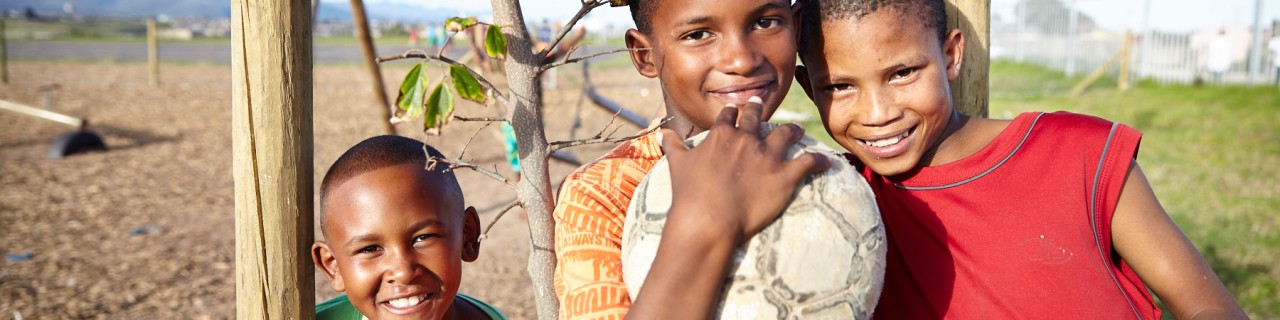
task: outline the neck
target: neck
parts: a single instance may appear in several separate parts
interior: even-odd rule
[[[920,160],[918,166],[931,166],[943,164],[955,161],[968,155],[961,155],[957,156],[955,152],[950,152],[954,145],[959,144],[952,138],[970,121],[969,117],[953,109],[952,113],[948,118],[946,127],[933,146],[930,146],[929,151],[924,154]]]

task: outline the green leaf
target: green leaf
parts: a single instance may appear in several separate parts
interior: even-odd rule
[[[486,97],[480,84],[474,76],[462,66],[456,65],[451,65],[450,70],[450,75],[453,80],[454,89],[461,98],[483,104],[486,102]]]
[[[416,65],[409,71],[401,85],[398,97],[396,99],[396,103],[402,110],[406,110],[411,116],[419,116],[423,111],[423,98],[425,94],[427,83],[427,75],[422,71],[425,66],[425,62]]]
[[[454,105],[452,95],[447,87],[441,81],[432,91],[426,102],[426,112],[424,115],[424,131],[428,134],[438,134],[439,130],[449,121],[452,116]]]
[[[474,17],[468,17],[464,18],[460,17],[453,17],[446,20],[445,25],[446,30],[450,32],[455,32],[455,33],[475,25],[477,23],[477,19]]]
[[[506,36],[501,32],[501,28],[497,25],[490,25],[487,32],[485,40],[486,53],[491,57],[499,59],[504,59],[507,52]]]

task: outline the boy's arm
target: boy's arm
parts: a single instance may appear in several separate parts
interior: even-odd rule
[[[1130,166],[1127,179],[1121,192],[1112,221],[1113,246],[1124,260],[1129,264],[1147,286],[1159,297],[1178,319],[1247,319],[1247,315],[1242,310],[1195,247],[1166,213],[1159,203],[1136,160]]]
[[[785,160],[786,150],[803,136],[803,129],[794,125],[780,126],[763,139],[759,137],[761,106],[754,100],[741,108],[726,108],[722,110],[706,140],[696,148],[686,149],[674,131],[663,129],[661,141],[671,165],[673,201],[664,229],[657,255],[641,291],[628,314],[628,318],[678,319],[683,318],[703,319],[710,315],[719,298],[722,282],[735,248],[762,229],[782,212],[801,179],[812,173],[824,170],[830,166],[828,158],[814,154],[807,154],[792,160]]]

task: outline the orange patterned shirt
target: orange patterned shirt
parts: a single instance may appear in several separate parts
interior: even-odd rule
[[[566,178],[560,189],[558,200],[553,214],[555,222],[555,248],[558,261],[555,271],[554,286],[560,302],[560,319],[623,319],[631,304],[621,272],[621,239],[627,208],[638,184],[663,155],[656,135],[651,133],[621,144],[602,157],[578,169]]]

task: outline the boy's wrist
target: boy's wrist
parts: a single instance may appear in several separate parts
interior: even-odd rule
[[[680,238],[682,243],[693,245],[710,249],[715,244],[727,239],[730,249],[743,240],[742,223],[735,210],[699,204],[686,204],[674,203],[669,211],[667,221],[664,227],[664,238],[672,236]],[[736,214],[717,215],[718,212],[728,212]]]

